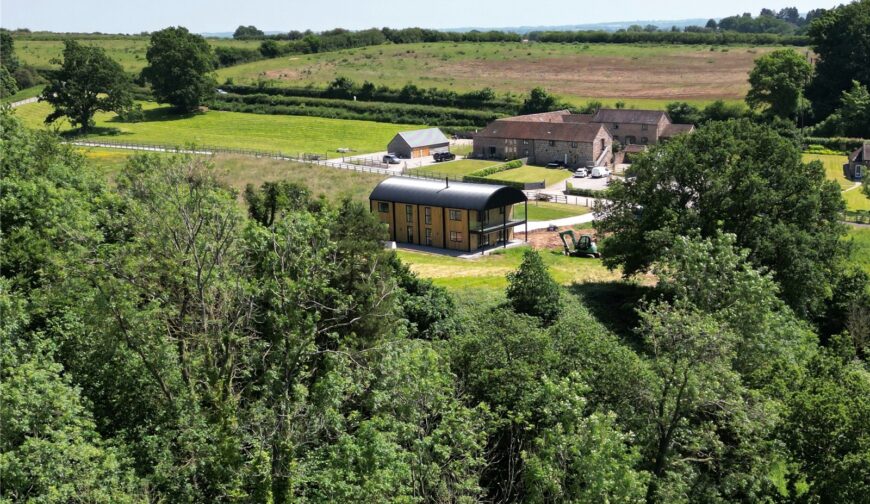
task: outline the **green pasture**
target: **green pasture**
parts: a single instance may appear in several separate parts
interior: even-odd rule
[[[137,72],[147,65],[146,52],[150,39],[146,37],[131,36],[120,38],[76,38],[81,44],[100,47],[105,50],[108,56],[117,61],[129,72]],[[21,62],[39,68],[46,68],[54,66],[50,60],[62,57],[64,45],[63,40],[35,40],[24,37],[15,37],[15,52]],[[241,41],[230,39],[207,39],[211,47],[227,46],[249,48],[254,49],[259,47],[261,41]]]
[[[21,90],[19,90],[16,94],[5,97],[0,99],[0,103],[11,103],[30,98],[37,97],[41,93],[44,86],[40,85],[39,86],[35,86]]]
[[[332,157],[341,157],[335,151],[339,148],[349,148],[359,152],[371,152],[382,151],[397,132],[408,130],[414,126],[364,121],[329,119],[316,117],[238,113],[217,111],[181,116],[172,113],[169,108],[147,101],[143,106],[146,118],[143,122],[131,123],[120,122],[114,114],[102,113],[96,115],[96,127],[87,138],[181,146],[189,145],[212,146],[292,153],[318,153]],[[42,127],[44,119],[52,108],[44,102],[20,106],[15,112],[29,127]],[[69,125],[59,121],[55,127],[62,133],[71,131]]]
[[[859,266],[870,275],[870,227],[864,226],[862,227],[850,227],[847,237],[851,242],[852,245],[851,262]]]

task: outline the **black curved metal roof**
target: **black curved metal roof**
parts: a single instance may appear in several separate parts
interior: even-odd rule
[[[404,177],[391,177],[381,182],[372,192],[369,199],[373,200],[461,209],[484,210],[525,202],[527,198],[521,190],[507,186],[458,182],[451,181],[448,185],[445,181],[420,179]]]

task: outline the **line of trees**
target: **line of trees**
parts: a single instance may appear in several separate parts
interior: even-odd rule
[[[744,33],[724,31],[719,32],[693,31],[684,32],[676,31],[642,31],[619,31],[615,32],[599,31],[556,31],[534,32],[528,35],[529,39],[540,42],[559,43],[616,43],[620,44],[643,43],[678,44],[722,45],[732,44],[763,45],[783,45],[804,46],[809,44],[809,37],[802,35],[783,35],[768,33]]]

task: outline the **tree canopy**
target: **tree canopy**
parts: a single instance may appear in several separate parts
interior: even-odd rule
[[[757,267],[768,268],[780,285],[783,298],[800,314],[809,317],[820,312],[826,299],[831,297],[836,265],[842,256],[840,213],[844,207],[837,185],[825,179],[823,167],[818,163],[803,164],[797,146],[767,126],[754,124],[746,119],[708,123],[694,133],[654,147],[645,155],[639,156],[631,167],[635,180],[613,185],[608,194],[609,202],[600,205],[601,218],[595,223],[599,233],[606,234],[604,263],[612,268],[621,267],[626,276],[647,270],[677,236],[695,232],[707,237],[720,230],[736,234],[738,246],[750,250],[750,258]]]
[[[103,49],[95,46],[85,46],[73,40],[66,40],[64,44],[63,59],[56,62],[61,64],[61,68],[53,73],[47,85],[40,96],[40,101],[45,101],[52,105],[55,110],[45,119],[45,123],[51,123],[62,117],[66,117],[73,126],[78,126],[83,132],[93,126],[93,115],[99,111],[113,111],[119,114],[123,114],[132,108],[131,81],[117,62],[108,57]]]
[[[154,95],[158,102],[171,104],[181,112],[194,112],[208,98],[213,95],[216,85],[213,73],[215,60],[211,47],[202,36],[190,33],[185,27],[170,27],[151,34],[149,46],[146,53],[148,64],[142,71],[142,76],[152,87]]]
[[[802,97],[804,88],[810,77],[812,69],[806,59],[791,49],[775,50],[757,59],[749,77],[750,89],[746,97],[746,102],[754,109],[765,105],[770,113],[781,118],[793,119],[801,108],[805,108]]]

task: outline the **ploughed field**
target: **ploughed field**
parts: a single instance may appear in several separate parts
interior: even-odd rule
[[[756,57],[778,48],[770,47],[632,44],[504,43],[431,43],[374,46],[313,55],[289,55],[222,69],[218,73],[220,82],[230,77],[237,84],[255,84],[262,80],[278,86],[324,86],[339,74],[360,82],[367,80],[376,84],[400,87],[410,82],[425,88],[433,87],[467,91],[488,86],[499,92],[526,93],[531,87],[542,86],[577,105],[593,98],[612,102],[622,98],[628,105],[661,107],[669,101],[680,100],[702,103],[719,99],[741,101],[748,90],[747,78]]]

